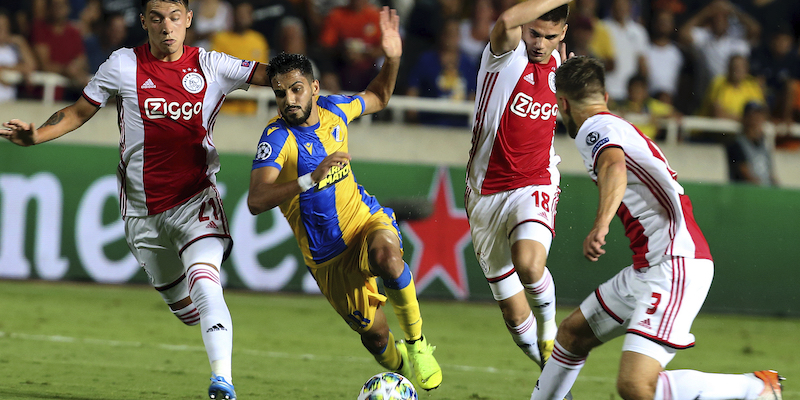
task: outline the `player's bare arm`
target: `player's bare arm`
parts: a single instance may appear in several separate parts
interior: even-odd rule
[[[95,115],[99,108],[88,102],[85,98],[81,97],[73,104],[56,112],[37,129],[34,123],[29,123],[16,119],[3,123],[4,129],[0,129],[0,135],[13,143],[22,146],[31,146],[55,139],[78,128]]]
[[[249,83],[254,85],[261,86],[271,86],[267,76],[267,63],[259,63],[257,66],[255,71]]]
[[[612,147],[601,151],[596,165],[597,179],[597,184],[599,191],[599,201],[596,218],[592,229],[584,241],[583,246],[584,256],[591,261],[597,261],[606,251],[601,247],[606,244],[605,237],[608,233],[610,223],[620,206],[627,186],[627,171],[625,161],[624,151],[620,148]]]
[[[248,208],[252,214],[256,215],[271,209],[303,192],[300,179],[279,184],[275,183],[280,172],[278,168],[268,166],[256,169],[251,172],[250,188],[248,196]],[[311,174],[311,180],[315,185],[326,177],[333,166],[343,167],[350,162],[351,156],[344,152],[336,152],[325,157]]]
[[[491,52],[496,55],[504,54],[516,48],[522,37],[522,25],[526,24],[535,20],[549,11],[568,3],[572,0],[528,0],[517,4],[502,13],[498,18],[490,34]]]
[[[384,6],[380,13],[380,27],[382,35],[381,45],[385,56],[385,60],[378,74],[370,83],[364,92],[360,94],[364,100],[365,104],[365,109],[363,114],[370,114],[383,110],[386,106],[395,88],[402,52],[402,42],[399,31],[399,19],[396,10]]]

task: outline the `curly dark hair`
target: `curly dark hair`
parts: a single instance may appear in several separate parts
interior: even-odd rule
[[[292,71],[297,70],[308,79],[309,83],[315,80],[311,61],[305,55],[281,52],[281,53],[271,59],[267,67],[267,76],[269,83],[277,74],[284,74]]]

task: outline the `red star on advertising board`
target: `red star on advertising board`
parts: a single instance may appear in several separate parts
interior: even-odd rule
[[[457,299],[467,299],[469,292],[463,249],[471,240],[466,211],[455,206],[449,171],[445,168],[440,168],[437,172],[429,196],[433,206],[433,212],[427,219],[403,222],[404,234],[412,240],[415,250],[410,265],[418,292],[422,292],[434,279],[440,278]]]

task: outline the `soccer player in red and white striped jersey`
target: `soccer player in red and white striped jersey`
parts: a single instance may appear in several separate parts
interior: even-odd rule
[[[75,103],[57,112],[40,127],[15,119],[5,123],[0,135],[19,145],[28,146],[52,140],[78,128],[111,100],[117,106],[120,135],[120,161],[118,169],[121,213],[126,224],[126,236],[132,252],[175,315],[187,325],[200,324],[212,371],[211,398],[235,398],[231,375],[232,328],[230,314],[223,298],[219,269],[232,244],[225,215],[215,183],[215,174],[219,169],[219,158],[211,137],[216,117],[227,94],[237,89],[247,89],[249,84],[268,85],[265,65],[184,45],[187,28],[191,25],[193,14],[188,8],[189,0],[142,0],[141,26],[148,32],[148,42],[138,47],[118,49],[103,64]]]
[[[677,351],[695,346],[695,337],[690,332],[691,326],[707,295],[713,276],[714,264],[706,241],[694,218],[691,203],[659,147],[630,123],[608,112],[603,66],[598,60],[585,57],[575,57],[565,62],[558,71],[556,79],[559,106],[569,134],[574,139],[589,174],[599,189],[599,203],[593,226],[582,245],[586,259],[597,261],[603,254],[610,223],[615,214],[621,219],[633,253],[633,263],[603,284],[560,324],[553,354],[543,371],[531,396],[532,400],[561,400],[574,383],[591,349],[624,334],[617,388],[622,399],[685,400],[708,399],[781,400],[781,379],[775,371],[759,371],[749,374],[721,374],[687,370],[664,370]]]
[[[568,0],[529,0],[513,6],[501,14],[490,35],[490,42],[484,50],[479,69],[471,151],[468,165],[465,201],[475,253],[514,341],[528,357],[541,366],[550,354],[556,333],[555,312],[555,286],[546,262],[554,234],[554,222],[559,193],[560,174],[557,168],[560,158],[556,155],[553,144],[558,108],[555,97],[555,72],[561,62],[562,55],[557,49],[567,32]]]

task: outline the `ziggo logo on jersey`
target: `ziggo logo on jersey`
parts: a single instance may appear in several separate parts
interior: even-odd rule
[[[144,107],[146,115],[149,119],[157,119],[164,118],[168,116],[175,120],[182,118],[188,121],[195,115],[201,114],[202,106],[202,102],[193,103],[187,102],[181,104],[177,102],[168,102],[163,98],[149,98],[144,101]]]
[[[532,119],[538,119],[547,120],[551,117],[556,117],[558,112],[558,105],[555,104],[534,102],[532,97],[522,92],[518,92],[511,103],[510,110],[515,114],[521,117],[529,117]]]

